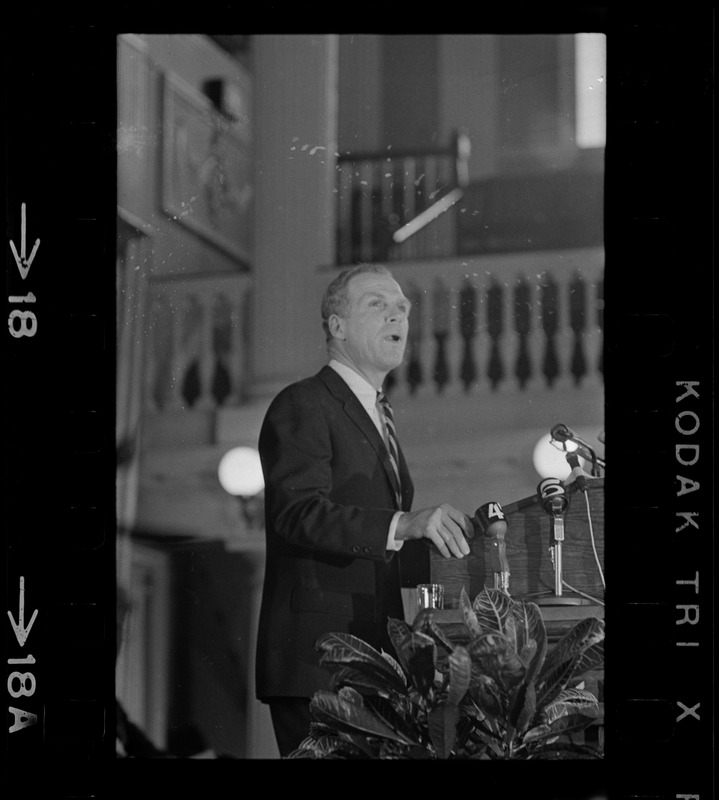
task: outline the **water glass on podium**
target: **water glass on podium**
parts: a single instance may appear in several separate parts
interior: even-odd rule
[[[444,586],[440,584],[431,583],[433,584],[421,584],[416,587],[416,593],[418,608],[423,609],[431,608],[440,609],[444,608]]]

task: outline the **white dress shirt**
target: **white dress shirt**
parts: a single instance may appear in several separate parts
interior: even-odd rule
[[[330,367],[335,370],[348,385],[369,415],[386,444],[387,438],[384,422],[377,405],[377,390],[361,375],[350,367],[332,358],[329,362]],[[403,512],[399,511],[393,516],[388,533],[387,550],[400,550],[403,545],[402,541],[395,541],[395,533],[398,520]]]

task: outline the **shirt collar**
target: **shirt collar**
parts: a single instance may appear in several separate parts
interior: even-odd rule
[[[332,368],[342,377],[365,408],[369,408],[374,407],[377,399],[377,390],[361,375],[352,368],[340,362],[335,359],[331,359],[328,365]]]

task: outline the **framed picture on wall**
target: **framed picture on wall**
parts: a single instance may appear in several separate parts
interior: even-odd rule
[[[247,126],[220,113],[206,96],[174,75],[164,75],[162,104],[162,204],[164,212],[178,223],[221,249],[236,260],[248,263],[251,246],[252,167],[250,139]]]

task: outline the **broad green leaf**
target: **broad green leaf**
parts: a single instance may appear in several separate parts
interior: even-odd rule
[[[460,608],[463,620],[469,632],[471,640],[482,634],[483,630],[472,607],[472,604],[463,586],[460,595]]]
[[[471,658],[481,671],[493,678],[504,690],[509,691],[514,687],[524,678],[526,670],[510,642],[503,634],[496,632],[490,632],[484,634],[469,643],[468,650]]]
[[[547,656],[538,677],[540,681],[544,680],[545,675],[556,669],[562,662],[579,655],[585,650],[602,642],[604,637],[604,622],[597,618],[590,617],[580,621],[561,638]]]
[[[597,700],[593,694],[585,690],[573,689],[567,689],[559,693],[555,699],[543,709],[542,716],[544,722],[551,724],[557,719],[568,714],[573,713],[580,708],[597,708],[598,704]]]
[[[419,743],[422,734],[421,729],[424,720],[416,714],[409,713],[403,702],[391,701],[375,695],[365,698],[365,704],[371,711],[389,727],[408,739]]]
[[[407,684],[407,679],[405,674],[401,666],[394,657],[384,651],[382,651],[381,655],[394,670],[397,674],[400,679],[405,687]]]
[[[403,643],[412,635],[412,627],[405,621],[389,617],[387,626],[388,634],[395,650],[400,664],[404,671],[408,672],[408,665],[403,659]]]
[[[379,652],[357,637],[343,633],[326,633],[316,641],[316,649],[320,651],[319,665],[330,670],[340,669],[350,667],[384,681],[388,689],[402,691],[405,685],[393,668]]]
[[[310,704],[310,709],[315,719],[319,721],[332,726],[341,732],[353,734],[362,733],[366,735],[389,739],[405,744],[411,744],[412,742],[390,728],[367,709],[355,705],[330,692],[319,691],[314,694]]]
[[[527,668],[526,680],[530,682],[534,680],[545,660],[547,647],[547,637],[545,624],[538,606],[530,602],[514,603],[513,612],[516,616],[521,616],[521,623],[518,627],[518,646],[517,651],[521,659]]]
[[[577,662],[575,670],[575,675],[581,675],[592,670],[602,667],[604,663],[604,640],[589,647],[582,652]]]
[[[472,607],[481,626],[486,630],[493,630],[501,633],[505,632],[506,621],[511,612],[514,601],[506,593],[499,590],[485,587],[475,598]]]
[[[517,688],[513,696],[510,707],[508,716],[508,720],[511,726],[516,729],[519,734],[522,734],[530,723],[536,711],[536,690],[534,684],[523,681]]]
[[[543,724],[534,728],[525,735],[524,742],[528,744],[531,742],[535,747],[537,743],[545,742],[550,743],[560,736],[565,736],[583,730],[594,722],[596,718],[594,715],[590,715],[578,713],[575,713],[560,717],[550,724]]]
[[[459,711],[456,706],[443,704],[434,708],[430,713],[428,723],[430,737],[438,759],[447,759],[452,751],[456,737],[456,729],[459,716]]]
[[[320,733],[306,738],[302,741],[297,749],[291,753],[288,757],[293,759],[300,758],[326,758],[332,754],[341,753],[348,750],[348,746],[345,740],[340,736],[335,733]]]
[[[363,708],[364,705],[364,700],[362,695],[354,688],[350,686],[342,686],[338,692],[338,696]]]
[[[557,697],[561,691],[565,689],[575,672],[576,663],[578,656],[575,656],[560,663],[553,671],[545,673],[537,682],[537,705],[539,709],[543,709]]]
[[[454,650],[454,646],[437,624],[435,620],[435,609],[422,609],[415,618],[412,627],[415,632],[420,632],[433,638],[437,644],[441,646],[450,653]]]
[[[406,666],[410,681],[423,696],[434,686],[436,655],[436,646],[433,639],[421,633],[412,632],[401,644],[400,659]]]
[[[503,700],[499,688],[494,680],[489,676],[482,674],[476,674],[473,667],[472,679],[470,686],[469,693],[483,713],[494,718],[500,718],[504,712]]]
[[[471,659],[466,648],[458,646],[449,657],[449,687],[447,703],[451,705],[459,705],[459,704],[469,688],[471,677]]]
[[[362,693],[371,692],[386,697],[391,697],[406,692],[406,687],[399,689],[389,686],[386,678],[366,669],[360,670],[351,667],[342,667],[333,671],[329,683],[331,691],[338,691],[345,686],[349,686]]]

